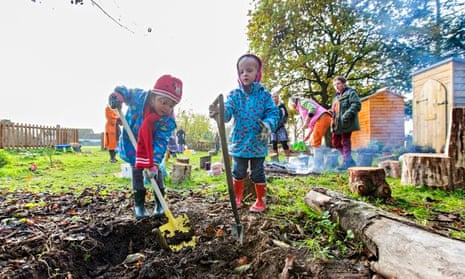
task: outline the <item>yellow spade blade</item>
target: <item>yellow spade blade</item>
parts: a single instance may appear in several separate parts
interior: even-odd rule
[[[188,218],[185,214],[176,218],[175,219],[169,210],[168,210],[164,212],[168,219],[168,223],[163,225],[158,229],[164,233],[166,237],[171,238],[169,237],[174,237],[176,232],[185,233],[189,232],[190,228],[187,224],[188,222]],[[196,242],[196,238],[192,237],[190,241],[183,241],[178,244],[169,244],[170,249],[175,252],[177,252],[185,247],[195,247]]]
[[[166,234],[164,235],[168,237],[172,237],[174,236],[176,231],[185,233],[190,231],[188,230],[190,230],[189,226],[187,226],[188,221],[188,217],[185,214],[176,218],[175,219],[169,210],[164,212],[166,213],[165,214],[168,219],[168,223],[164,224],[165,225],[160,226],[160,230]]]

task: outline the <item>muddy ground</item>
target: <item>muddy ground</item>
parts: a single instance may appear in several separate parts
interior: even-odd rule
[[[156,229],[169,222],[167,218],[135,220],[132,211],[132,197],[130,192],[107,193],[103,188],[87,188],[78,196],[74,193],[64,193],[60,195],[36,194],[21,192],[0,194],[0,278],[203,278],[371,278],[376,275],[369,270],[369,256],[349,243],[347,252],[342,255],[335,250],[329,252],[336,257],[330,260],[315,260],[315,251],[290,245],[293,240],[303,239],[310,232],[302,229],[308,221],[303,217],[300,224],[289,223],[283,227],[283,221],[262,214],[248,213],[248,206],[239,210],[243,231],[242,245],[230,232],[235,223],[227,196],[205,195],[199,193],[168,191],[168,205],[175,218],[186,217],[190,225],[179,223],[177,227],[189,229],[184,233],[178,233],[164,238],[172,249],[178,243],[184,248],[176,252],[169,251],[157,237]],[[254,201],[251,197],[244,202],[249,205]],[[195,247],[186,242],[195,239]]]
[[[169,251],[157,237],[156,229],[169,222],[167,218],[135,220],[132,211],[131,192],[108,193],[97,187],[87,189],[76,197],[76,193],[64,193],[60,195],[35,194],[23,192],[3,193],[0,197],[0,278],[7,278],[215,278],[371,278],[366,255],[350,250],[344,257],[331,260],[313,260],[313,251],[289,245],[291,241],[304,238],[306,232],[302,231],[304,220],[301,225],[282,226],[283,222],[258,213],[249,213],[247,207],[239,209],[243,231],[242,243],[231,235],[231,228],[235,223],[227,196],[203,195],[199,193],[169,191],[167,200],[174,217],[178,219],[186,217],[190,225],[179,223],[177,227],[189,229],[184,233],[179,232],[164,238],[172,249],[177,243],[184,247],[177,252]],[[195,247],[186,242],[195,239]],[[253,202],[252,197],[245,201],[246,205]]]

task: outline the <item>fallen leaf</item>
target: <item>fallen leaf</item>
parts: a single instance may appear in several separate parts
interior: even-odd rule
[[[242,266],[248,263],[248,260],[246,256],[244,256],[240,257],[240,258],[236,260],[236,266]]]
[[[133,254],[129,254],[123,262],[123,264],[128,264],[135,263],[141,261],[142,261],[147,257],[143,254],[139,253],[135,253]]]

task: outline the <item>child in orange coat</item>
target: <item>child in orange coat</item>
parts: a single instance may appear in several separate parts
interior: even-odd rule
[[[105,109],[105,113],[106,121],[104,139],[104,148],[108,150],[110,155],[110,162],[114,163],[118,162],[115,156],[119,137],[121,132],[120,127],[121,121],[119,118],[119,114],[117,110],[111,108],[108,104]]]

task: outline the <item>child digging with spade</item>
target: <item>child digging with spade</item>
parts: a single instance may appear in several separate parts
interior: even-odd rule
[[[127,111],[125,117],[133,134],[137,139],[137,146],[135,149],[130,139],[127,132],[124,128],[119,143],[119,155],[122,159],[130,164],[132,168],[132,185],[134,193],[134,209],[136,219],[141,219],[149,216],[145,206],[146,189],[144,185],[144,179],[143,170],[147,167],[150,171],[150,176],[154,178],[159,186],[160,192],[164,195],[165,189],[163,179],[163,174],[159,167],[166,153],[169,138],[172,134],[176,127],[176,124],[173,112],[174,106],[181,101],[182,93],[182,81],[179,79],[170,75],[163,75],[156,82],[152,90],[134,89],[129,89],[123,86],[116,87],[109,97],[109,105],[113,108],[121,109],[122,103],[127,104]],[[153,215],[158,218],[164,214],[163,208],[157,199]]]
[[[277,126],[279,118],[279,113],[278,109],[274,103],[268,90],[260,83],[262,68],[262,61],[258,56],[251,54],[245,54],[238,59],[236,66],[238,75],[239,87],[231,91],[227,97],[224,106],[224,112],[225,122],[229,122],[234,117],[234,121],[230,137],[229,152],[233,159],[232,175],[236,206],[240,209],[243,196],[244,188],[244,179],[246,178],[248,169],[250,168],[250,179],[255,184],[256,200],[249,210],[252,212],[262,212],[266,210],[265,196],[266,194],[266,180],[264,166],[264,161],[267,154],[267,143],[271,132],[275,130]],[[209,114],[213,119],[218,114],[219,110],[218,106],[213,105],[209,107]]]

